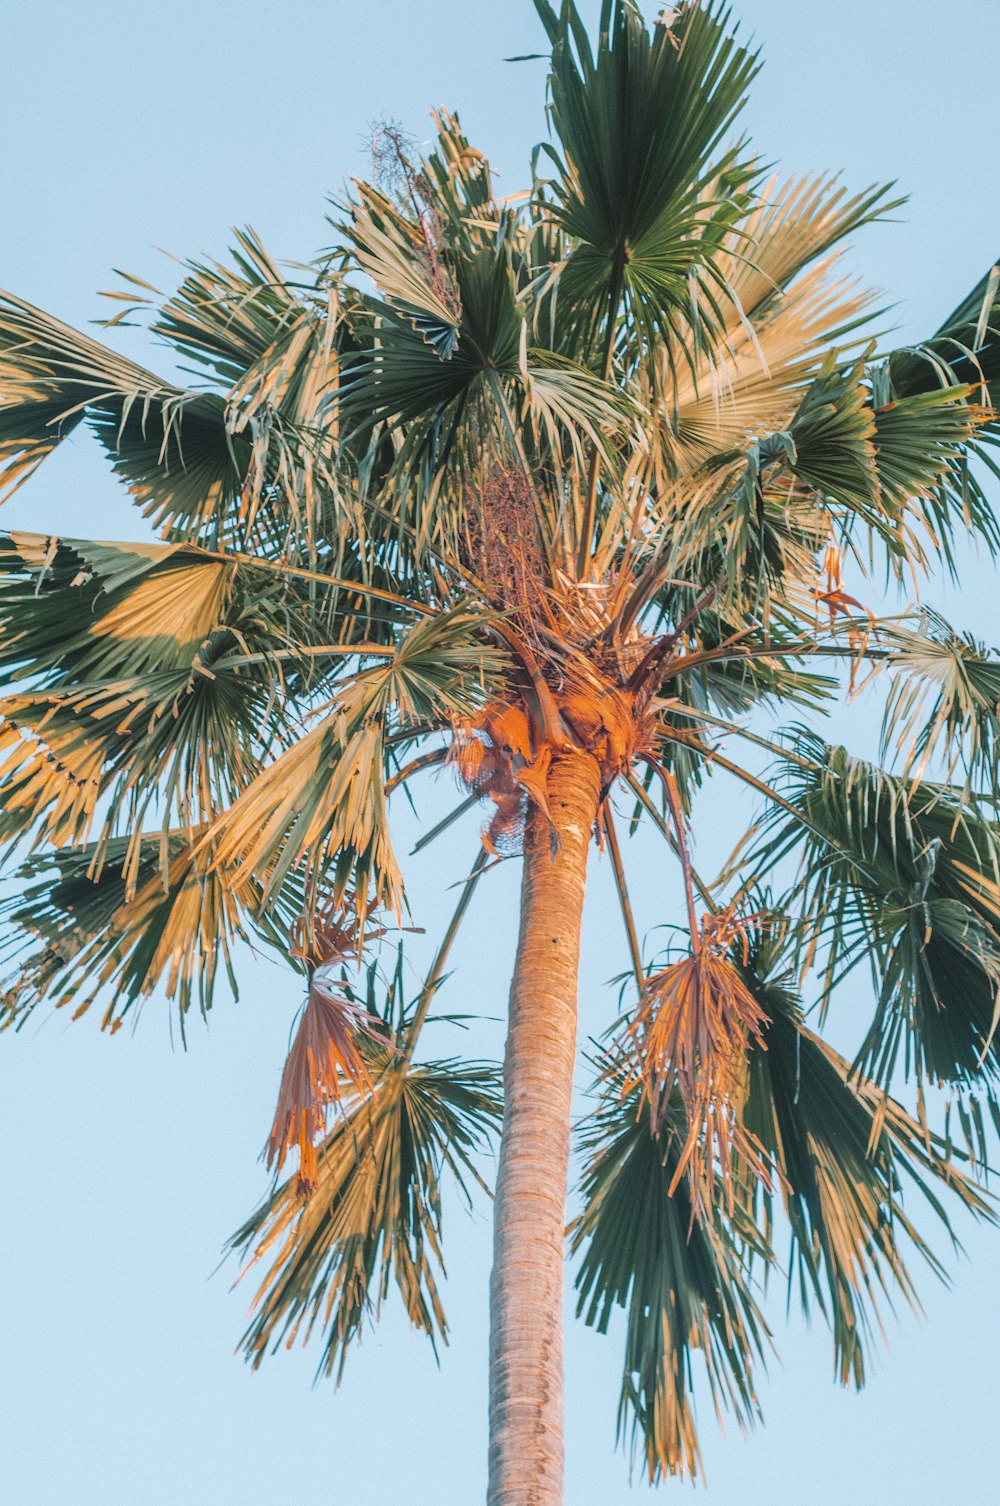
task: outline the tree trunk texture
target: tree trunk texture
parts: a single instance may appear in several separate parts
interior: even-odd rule
[[[548,796],[559,847],[553,852],[553,825],[534,809],[525,834],[519,941],[511,989],[504,1071],[504,1115],[494,1213],[494,1257],[490,1293],[490,1430],[488,1506],[563,1506],[563,1277],[571,1099],[575,1054],[580,935],[588,849],[599,799],[600,770],[591,755],[581,752],[558,757],[549,774]]]

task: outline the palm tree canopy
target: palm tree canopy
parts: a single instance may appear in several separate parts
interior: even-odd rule
[[[0,582],[0,834],[16,879],[3,1022],[17,1027],[44,1003],[99,1010],[110,1031],[154,993],[207,1013],[237,943],[250,937],[303,975],[309,990],[268,1144],[278,1172],[293,1150],[300,1162],[233,1241],[267,1266],[245,1349],[255,1364],[280,1340],[322,1329],[322,1369],[340,1371],[346,1349],[394,1285],[414,1323],[433,1337],[447,1331],[438,1286],[444,1170],[470,1187],[499,1116],[498,1073],[487,1063],[429,1060],[417,1047],[460,919],[490,862],[516,854],[528,812],[546,809],[548,767],[568,749],[587,749],[602,770],[600,830],[620,890],[636,998],[598,1050],[594,1113],[583,1125],[582,1211],[572,1228],[582,1317],[603,1329],[617,1305],[628,1311],[621,1417],[651,1475],[699,1467],[690,1391],[700,1364],[716,1402],[747,1423],[757,1414],[753,1371],[770,1344],[758,1301],[779,1216],[792,1234],[791,1287],[828,1318],[841,1379],[862,1380],[864,1342],[884,1295],[914,1297],[907,1257],[941,1268],[920,1213],[950,1229],[948,1204],[990,1216],[967,1160],[982,1164],[1000,1076],[1000,829],[996,817],[1000,659],[928,609],[884,610],[888,590],[955,563],[955,543],[970,532],[996,553],[1000,529],[983,487],[999,432],[1000,282],[995,268],[923,344],[889,349],[881,310],[837,269],[845,239],[895,207],[890,189],[771,177],[733,129],[758,64],[718,5],[681,5],[648,28],[628,0],[604,0],[595,43],[572,5],[535,0],[550,44],[549,129],[526,193],[498,199],[488,161],[444,111],[426,157],[390,126],[375,133],[372,172],[333,207],[330,246],[308,266],[285,270],[246,229],[226,262],[190,262],[171,296],[130,281],[108,326],[138,315],[181,361],[192,386],[163,380],[18,298],[0,294],[0,462],[4,487],[15,488],[81,423],[89,426],[160,539],[144,545],[7,533]],[[483,841],[430,974],[408,999],[401,956],[387,978],[374,959],[384,932],[421,918],[392,841],[392,796],[425,769],[449,763],[460,787],[449,823],[479,807]],[[689,930],[681,951],[651,959],[633,925],[619,830],[621,813],[656,827],[677,859]],[[752,787],[760,814],[728,871],[711,884],[692,868],[687,834],[701,786],[723,773]],[[885,694],[883,769],[814,730],[862,675]],[[854,1063],[805,1024],[855,990],[859,964],[872,970],[876,1010]],[[952,1118],[936,1133],[924,1089],[948,1087]],[[889,1095],[908,1080],[919,1094],[915,1115]]]

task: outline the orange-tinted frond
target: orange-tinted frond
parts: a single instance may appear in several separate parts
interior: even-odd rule
[[[331,976],[333,964],[323,964],[314,971],[310,993],[283,1071],[274,1119],[266,1148],[266,1163],[279,1175],[290,1150],[298,1147],[300,1159],[299,1188],[304,1194],[315,1184],[315,1140],[325,1132],[328,1107],[339,1102],[345,1080],[366,1091],[371,1089],[371,1078],[359,1046],[358,1035],[372,1023],[372,1017],[352,999],[342,983]]]
[[[741,1107],[745,1095],[747,1047],[751,1044],[763,1048],[762,1032],[767,1018],[733,964],[720,950],[733,942],[735,921],[727,926],[724,917],[711,917],[691,954],[650,977],[629,1031],[637,1059],[637,1077],[649,1102],[653,1124],[659,1131],[673,1089],[679,1090],[690,1127],[671,1190],[686,1170],[696,1195],[717,1170],[731,1186],[734,1151],[763,1179],[768,1175],[758,1145],[741,1123]]]

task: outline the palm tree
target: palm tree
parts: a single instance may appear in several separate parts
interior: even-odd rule
[[[605,0],[594,46],[573,4],[535,0],[550,46],[549,127],[527,195],[498,200],[488,163],[444,112],[425,160],[393,126],[375,133],[373,174],[336,209],[334,249],[288,272],[246,231],[226,264],[191,262],[173,296],[130,281],[111,325],[138,314],[201,377],[189,388],[161,379],[8,293],[0,300],[0,460],[13,487],[84,421],[161,537],[143,546],[12,533],[3,539],[0,834],[17,866],[3,1022],[19,1027],[44,1000],[82,1014],[98,1000],[109,1032],[155,992],[206,1014],[235,944],[252,938],[303,977],[306,993],[266,1149],[276,1185],[232,1242],[264,1274],[244,1348],[255,1366],[280,1342],[320,1331],[322,1372],[340,1374],[349,1346],[395,1286],[418,1329],[446,1336],[439,1286],[444,1170],[470,1190],[499,1123],[490,1332],[490,1506],[554,1506],[562,1500],[562,1288],[581,916],[589,851],[596,838],[616,882],[631,968],[593,1057],[593,1106],[581,1125],[581,1212],[571,1225],[580,1316],[601,1330],[624,1307],[626,1340],[619,1420],[652,1478],[700,1469],[691,1398],[695,1372],[743,1424],[757,1416],[753,1368],[770,1343],[759,1301],[778,1226],[791,1237],[791,1289],[829,1321],[840,1379],[861,1384],[867,1338],[883,1297],[915,1295],[907,1258],[942,1269],[913,1205],[950,1231],[948,1204],[990,1217],[980,1185],[1000,1068],[1000,827],[996,820],[1000,661],[927,608],[893,608],[970,533],[997,551],[1000,531],[981,485],[996,433],[998,269],[919,347],[884,351],[871,301],[834,270],[844,238],[896,207],[881,187],[851,195],[832,178],[770,179],[732,128],[758,64],[716,5],[681,5],[648,28],[629,0]],[[521,914],[502,1082],[491,1063],[429,1059],[419,1046],[462,916],[491,866],[523,857]],[[453,919],[414,998],[398,934],[414,917],[390,836],[392,795],[440,765],[458,782],[458,801],[420,845],[460,819],[479,821]],[[676,863],[682,939],[650,956],[634,923],[621,837],[650,822]],[[719,773],[750,787],[760,811],[723,874],[708,883],[692,863],[691,820]],[[884,695],[883,766],[853,756],[814,729],[864,683]],[[805,1023],[851,989],[859,965],[874,981],[875,1015],[853,1062]],[[916,1092],[911,1114],[889,1092],[905,1082]],[[950,1117],[931,1127],[943,1084]]]

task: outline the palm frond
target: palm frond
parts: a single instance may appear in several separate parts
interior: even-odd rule
[[[367,1321],[376,1319],[394,1284],[412,1324],[433,1340],[447,1338],[447,1325],[436,1282],[442,1268],[442,1174],[446,1168],[466,1192],[479,1178],[474,1161],[500,1123],[499,1075],[491,1064],[442,1061],[414,1065],[374,1036],[364,1044],[373,1089],[347,1097],[330,1133],[318,1149],[314,1187],[303,1197],[295,1178],[278,1189],[231,1240],[231,1247],[263,1270],[252,1322],[244,1335],[243,1350],[256,1369],[268,1352],[309,1337],[318,1325],[324,1339],[318,1373],[342,1375],[349,1345],[361,1337]]]
[[[302,596],[278,577],[267,578],[194,549],[171,545],[118,545],[13,533],[0,548],[0,663],[12,676],[12,690],[0,700],[5,755],[0,783],[0,827],[9,840],[35,832],[57,842],[87,839],[99,807],[104,830],[139,829],[153,813],[163,822],[198,824],[236,798],[255,772],[265,746],[288,740],[282,709],[287,692],[324,677],[310,658],[308,618],[302,619]]]
[[[729,927],[723,918],[709,915],[703,925],[703,935],[694,937],[691,953],[647,978],[630,1032],[637,1054],[635,1073],[649,1104],[651,1122],[658,1133],[675,1092],[680,1096],[690,1130],[678,1162],[676,1177],[686,1172],[697,1197],[701,1197],[706,1183],[713,1190],[718,1176],[734,1191],[733,1161],[738,1154],[765,1174],[752,1140],[745,1135],[741,1112],[748,1049],[760,1036],[763,1018],[757,1002],[724,954],[729,945]]]
[[[181,1025],[196,1000],[203,1015],[210,1008],[218,975],[222,971],[232,994],[238,991],[231,960],[234,943],[248,935],[243,906],[224,880],[192,846],[192,833],[173,833],[164,837],[122,838],[61,853],[44,853],[27,860],[17,872],[18,892],[3,903],[3,919],[12,927],[4,951],[14,966],[4,985],[1,1024],[20,1026],[43,999],[59,1008],[74,1005],[74,1019],[105,996],[101,1027],[117,1031],[125,1018],[161,987],[169,1000],[176,1001]],[[253,893],[244,893],[243,903],[253,908]]]
[[[909,1115],[886,1092],[858,1075],[839,1053],[806,1028],[783,951],[783,937],[773,929],[755,938],[748,961],[736,960],[768,1021],[759,1048],[752,1050],[744,1122],[773,1161],[793,1243],[788,1294],[796,1293],[807,1314],[814,1300],[833,1331],[835,1373],[842,1384],[864,1384],[865,1351],[874,1328],[883,1328],[880,1307],[898,1295],[917,1308],[916,1288],[906,1261],[912,1255],[943,1280],[945,1273],[939,1257],[921,1229],[913,1199],[946,1240],[955,1243],[946,1203],[963,1208],[975,1216],[993,1218],[992,1203],[955,1163],[947,1145]],[[756,1195],[769,1207],[778,1194],[762,1186]]]
[[[1000,270],[993,265],[932,336],[924,342],[894,351],[889,359],[892,388],[895,395],[905,397],[930,391],[957,382],[967,382],[974,386],[986,384],[991,406],[997,406],[994,384],[1000,375]]]
[[[838,178],[827,174],[780,181],[774,176],[760,187],[759,198],[741,228],[746,240],[734,240],[726,275],[745,316],[764,335],[784,320],[787,308],[800,300],[803,288],[815,289],[817,283],[801,276],[822,259],[821,271],[827,273],[831,264],[830,254],[861,227],[889,216],[903,201],[890,198],[892,185],[872,185],[852,195]],[[846,303],[838,315],[841,333],[849,333],[859,310]]]
[[[23,482],[84,417],[90,421],[118,473],[154,518],[178,517],[198,522],[210,506],[222,509],[235,505],[250,461],[250,444],[226,431],[223,398],[209,393],[186,391],[163,381],[93,340],[8,293],[0,294],[0,462],[5,462],[0,481],[8,487]]]
[[[802,731],[793,743],[797,759],[781,769],[782,805],[773,809],[767,833],[745,859],[751,871],[762,876],[787,854],[799,853],[802,876],[778,908],[801,918],[802,953],[808,960],[821,942],[827,948],[827,985],[850,963],[869,960],[878,1000],[876,1016],[859,1058],[858,1068],[886,1086],[899,1066],[924,1081],[947,1082],[992,1096],[1000,1060],[995,1026],[1000,985],[1000,827],[941,785],[894,776]]]
[[[397,451],[381,480],[419,542],[460,551],[464,529],[476,515],[475,492],[483,489],[482,472],[536,461],[558,474],[589,445],[611,462],[612,440],[630,416],[628,403],[567,352],[539,345],[535,336],[537,296],[533,270],[525,261],[525,233],[517,214],[492,202],[488,164],[470,148],[454,117],[440,116],[437,149],[424,164],[413,161],[401,142],[395,146],[395,167],[402,180],[393,194],[359,183],[344,230],[360,270],[376,284],[376,296],[365,301],[364,321],[354,320],[362,347],[346,361],[337,408],[354,447],[390,435]],[[535,481],[536,524],[547,541],[555,531],[543,485]],[[452,478],[460,475],[469,494],[459,507]]]
[[[211,832],[216,863],[258,876],[266,897],[279,888],[291,872],[301,870],[313,897],[324,874],[335,904],[349,889],[361,897],[372,891],[372,904],[398,909],[402,899],[401,876],[389,836],[386,807],[386,734],[397,728],[447,725],[450,719],[469,716],[486,697],[485,680],[503,662],[498,653],[482,643],[482,630],[490,619],[462,608],[423,619],[399,637],[394,653],[362,667],[339,683],[332,705],[315,725],[262,769],[231,808],[219,816]]]
[[[848,513],[872,517],[879,501],[874,439],[876,429],[863,383],[864,371],[860,364],[840,369],[831,358],[808,390],[788,429],[795,453],[794,473],[823,497],[841,505]]]
[[[672,21],[647,28],[634,5],[620,0],[604,8],[596,52],[574,4],[535,0],[552,47],[549,114],[559,150],[548,149],[557,170],[550,213],[573,245],[558,276],[560,302],[589,345],[602,329],[612,332],[622,300],[650,344],[676,333],[679,319],[699,326],[707,342],[725,321],[719,305],[728,301],[714,260],[736,219],[746,210],[755,169],[732,150],[717,160],[714,154],[740,109],[758,63],[727,30],[728,14],[716,5],[685,7]]]
[[[966,793],[995,788],[1000,758],[1000,660],[995,652],[969,635],[956,632],[935,612],[925,608],[915,628],[894,624],[880,630],[890,647],[889,670],[892,682],[885,706],[882,735],[883,756],[891,751],[901,758],[904,772],[919,776],[943,762],[945,779],[951,781],[960,767],[966,774]]]
[[[357,965],[366,945],[382,933],[365,933],[347,909],[343,914],[329,914],[310,925],[305,920],[299,925],[296,951],[305,964],[309,982],[308,993],[283,1071],[275,1114],[265,1151],[267,1163],[279,1176],[290,1149],[299,1149],[299,1189],[305,1193],[315,1185],[316,1165],[315,1142],[326,1127],[329,1107],[340,1103],[345,1082],[361,1094],[374,1089],[361,1042],[361,1033],[379,1026],[380,1021],[359,1003],[347,972],[348,965]]]
[[[924,563],[924,550],[927,542],[954,576],[957,566],[953,547],[957,535],[977,534],[993,552],[1000,548],[1000,534],[994,510],[969,468],[968,459],[978,435],[989,421],[989,413],[971,400],[975,394],[972,387],[942,386],[927,392],[879,402],[879,388],[884,386],[879,367],[873,373],[876,464],[881,505],[889,520],[897,519],[905,526],[920,525],[921,536],[889,551],[898,576]]]
[[[46,685],[106,681],[169,668],[190,669],[200,648],[222,622],[235,571],[223,562],[171,544],[117,544],[13,533],[0,541],[0,619],[3,629],[2,661],[19,676],[43,676]]]
[[[702,1467],[691,1394],[702,1373],[718,1416],[730,1411],[742,1426],[749,1426],[759,1414],[752,1367],[765,1355],[769,1334],[749,1271],[750,1258],[771,1259],[764,1241],[739,1205],[728,1215],[729,1200],[721,1181],[702,1218],[695,1218],[687,1182],[678,1175],[689,1129],[677,1094],[665,1108],[659,1135],[654,1134],[647,1103],[625,1089],[627,1068],[612,1059],[600,1061],[599,1106],[582,1124],[580,1142],[587,1161],[581,1182],[584,1210],[571,1227],[571,1251],[581,1257],[576,1279],[578,1316],[602,1333],[607,1331],[616,1306],[627,1312],[623,1382],[618,1417],[619,1438],[628,1436],[651,1481],[672,1473],[696,1477]]]

